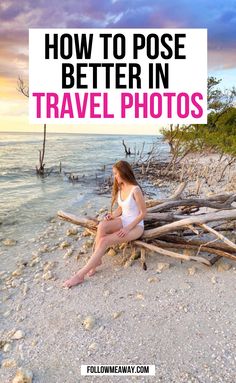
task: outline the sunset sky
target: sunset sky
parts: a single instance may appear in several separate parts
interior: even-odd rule
[[[1,58],[0,71],[0,84],[1,88],[0,109],[1,122],[0,131],[42,131],[42,125],[29,125],[28,116],[27,99],[16,91],[17,79],[19,75],[27,81],[28,77],[28,28],[34,28],[208,28],[208,74],[222,79],[221,88],[230,88],[236,85],[236,0],[199,0],[195,2],[184,0],[102,0],[98,1],[92,0],[69,0],[65,1],[55,0],[40,0],[36,1],[24,0],[1,0],[0,7],[0,54]],[[47,127],[49,132],[78,132],[115,133],[112,128],[95,127],[59,126],[52,125]],[[121,134],[126,132],[138,134],[137,128],[123,127],[118,130]],[[144,132],[148,134],[157,133],[157,127],[153,126]]]

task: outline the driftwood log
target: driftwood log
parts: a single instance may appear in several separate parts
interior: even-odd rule
[[[209,266],[213,265],[217,260],[223,257],[236,261],[236,246],[235,241],[226,237],[226,235],[219,233],[219,229],[226,234],[232,229],[232,225],[236,229],[236,208],[233,204],[236,200],[236,193],[229,193],[214,195],[203,198],[180,198],[183,192],[186,184],[182,183],[173,195],[168,198],[160,200],[146,200],[147,212],[144,222],[145,226],[144,233],[140,239],[130,242],[124,246],[124,253],[128,245],[131,245],[131,255],[127,261],[126,266],[132,264],[133,260],[137,258],[137,250],[140,249],[140,257],[142,268],[146,270],[146,255],[147,251],[175,258],[181,260],[197,261]],[[97,227],[99,220],[95,218],[78,217],[74,215],[59,211],[57,216],[62,219],[84,227],[92,234],[96,234]],[[218,229],[208,225],[212,223],[216,225]],[[208,236],[206,240],[206,232]]]

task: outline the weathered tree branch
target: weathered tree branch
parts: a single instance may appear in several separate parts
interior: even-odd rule
[[[224,202],[220,203],[215,201],[211,201],[210,199],[199,199],[201,198],[185,199],[179,200],[167,201],[158,205],[159,206],[154,206],[150,208],[148,208],[148,212],[160,212],[172,208],[180,206],[186,206],[207,207],[215,209],[233,209],[235,208],[231,206],[232,202],[236,201],[236,194],[233,194],[224,201]]]
[[[197,257],[189,255],[181,254],[176,253],[172,251],[166,250],[162,248],[155,245],[138,240],[134,241],[134,243],[138,246],[143,247],[160,254],[170,256],[170,257],[179,259],[184,260],[192,260],[199,261],[209,266],[212,264],[209,261],[202,257]]]
[[[236,250],[236,244],[231,241],[221,234],[217,232],[217,231],[205,224],[199,224],[199,226],[203,228],[207,231],[213,234],[218,238],[220,239],[229,246]]]
[[[164,226],[144,231],[143,238],[151,239],[152,238],[156,238],[162,235],[170,233],[174,231],[177,231],[186,227],[189,225],[194,224],[200,224],[210,222],[218,221],[228,219],[226,220],[231,220],[236,219],[236,210],[235,208],[231,210],[221,211],[219,211],[212,213],[198,215],[191,217],[179,220],[179,221],[164,225]]]
[[[189,198],[179,199],[182,192],[185,186],[183,182],[172,196],[164,200],[146,201],[146,205],[153,206],[148,211],[145,218],[145,229],[143,235],[139,240],[131,241],[133,250],[127,264],[131,264],[135,258],[135,247],[141,248],[141,263],[143,268],[146,269],[145,254],[145,249],[162,255],[166,255],[181,260],[191,260],[198,261],[208,266],[214,264],[221,256],[232,260],[236,260],[236,244],[207,224],[213,222],[221,223],[222,221],[227,223],[236,220],[236,209],[232,204],[236,199],[236,193],[224,194],[220,194],[206,198],[196,199]],[[62,219],[87,228],[91,234],[96,234],[96,232],[99,220],[91,217],[78,217],[74,215],[59,211],[57,216]],[[214,207],[214,211],[207,213],[195,214],[195,210],[191,208],[197,205],[207,207]],[[188,254],[183,254],[173,251],[175,249],[192,249],[196,255]],[[209,239],[205,239],[205,231],[216,236],[215,240]],[[171,208],[181,207],[180,213],[171,210]],[[215,256],[207,259],[205,252]],[[183,214],[188,214],[187,218],[183,218]],[[167,209],[171,211],[162,212]],[[124,252],[128,244],[126,243]],[[228,231],[227,227],[223,230]],[[200,238],[204,235],[204,239]],[[197,229],[198,227],[204,230]],[[153,211],[154,209],[159,211]]]

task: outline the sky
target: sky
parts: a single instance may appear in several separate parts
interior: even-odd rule
[[[17,92],[17,79],[20,75],[27,83],[28,75],[28,28],[34,28],[208,28],[208,75],[222,79],[221,88],[226,89],[236,85],[236,0],[199,0],[195,2],[188,0],[87,0],[49,0],[1,0],[0,7],[0,101],[0,131],[33,131],[38,132],[42,131],[42,125],[29,125],[27,99]],[[105,127],[99,126],[58,126],[52,125],[47,127],[49,132],[72,132],[117,133],[112,126]],[[138,128],[133,126],[119,128],[120,133],[138,134],[143,132],[142,126]],[[152,126],[145,130],[145,134],[156,134],[159,126]]]

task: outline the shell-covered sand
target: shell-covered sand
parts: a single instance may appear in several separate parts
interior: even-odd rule
[[[236,379],[236,322],[235,318],[236,276],[236,263],[223,258],[211,267],[193,262],[181,261],[149,253],[147,257],[147,271],[142,270],[139,258],[129,267],[125,268],[122,263],[122,252],[118,253],[111,252],[103,257],[103,262],[94,276],[86,278],[84,283],[70,289],[66,289],[62,287],[64,281],[85,264],[91,253],[92,237],[83,235],[84,230],[56,218],[37,236],[26,242],[15,243],[11,242],[3,244],[1,268],[1,276],[0,383],[11,383],[19,367],[32,373],[34,383],[118,382],[203,383],[234,383]],[[81,376],[80,370],[81,364],[154,364],[156,368],[156,377],[138,376]]]

